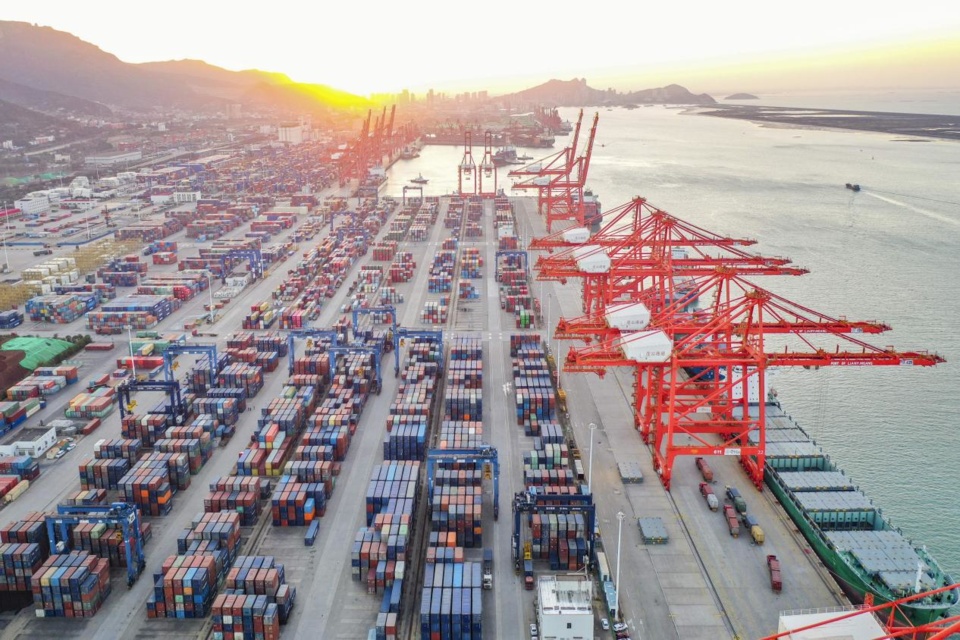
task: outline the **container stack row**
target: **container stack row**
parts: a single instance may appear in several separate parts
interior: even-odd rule
[[[384,637],[392,637],[386,628],[391,625],[395,634],[396,620],[403,608],[402,595],[410,543],[413,535],[413,521],[420,484],[420,461],[386,461],[373,469],[366,496],[366,514],[367,526],[358,530],[351,553],[351,575],[354,580],[365,581],[369,595],[381,595],[381,614],[377,620],[377,633]],[[392,614],[392,625],[387,621],[388,614]]]
[[[408,346],[406,359],[396,397],[391,405],[387,422],[387,432],[383,444],[384,458],[388,460],[423,460],[433,408],[440,367],[443,355],[437,342],[416,338]]]

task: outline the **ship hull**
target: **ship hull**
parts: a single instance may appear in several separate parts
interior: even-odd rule
[[[804,537],[817,554],[846,595],[856,604],[863,604],[865,593],[872,593],[875,605],[892,601],[868,585],[865,576],[853,570],[826,542],[817,528],[805,517],[803,512],[791,499],[782,486],[772,478],[769,467],[765,474],[767,485],[790,516]],[[899,606],[907,618],[897,615],[904,622],[917,626],[932,622],[948,614],[951,604],[945,604],[941,607],[935,606],[912,607],[908,604]]]

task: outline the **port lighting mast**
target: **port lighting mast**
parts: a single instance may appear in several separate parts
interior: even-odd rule
[[[458,192],[461,197],[476,195],[478,182],[477,167],[472,154],[472,134],[470,130],[464,132],[464,154],[458,168]]]

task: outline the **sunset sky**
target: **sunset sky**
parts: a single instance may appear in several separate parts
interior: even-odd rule
[[[129,63],[194,57],[233,70],[252,68],[284,72],[297,81],[323,83],[360,94],[424,89],[509,91],[552,78],[586,77],[592,87],[628,90],[679,82],[695,92],[833,89],[960,88],[960,3],[941,0],[914,0],[898,3],[840,0],[781,3],[754,0],[629,2],[622,0],[531,2],[494,0],[459,3],[439,0],[327,2],[171,0],[149,4],[114,0],[33,0],[0,5],[0,19],[26,21],[72,33]]]

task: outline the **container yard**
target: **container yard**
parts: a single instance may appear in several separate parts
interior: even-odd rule
[[[679,457],[667,493],[630,412],[631,370],[611,370],[605,379],[567,374],[556,374],[566,352],[542,327],[583,314],[580,283],[534,282],[534,258],[522,250],[530,239],[550,235],[534,198],[435,196],[406,202],[349,200],[350,214],[332,215],[328,189],[311,201],[303,195],[243,203],[210,198],[174,215],[127,222],[114,234],[141,242],[141,251],[106,260],[84,285],[113,288],[40,296],[27,303],[24,332],[54,323],[62,333],[97,332],[115,349],[83,351],[68,365],[41,371],[11,389],[1,411],[11,430],[22,420],[100,420],[94,434],[79,438],[66,460],[0,459],[7,492],[29,479],[28,489],[0,511],[1,592],[22,593],[22,610],[1,620],[3,637],[284,637],[468,639],[530,637],[537,577],[584,571],[593,577],[594,636],[607,637],[599,619],[624,619],[633,638],[758,637],[775,632],[779,610],[833,607],[848,602],[769,490],[759,494],[734,456]],[[72,524],[62,553],[52,553],[43,515],[57,513],[96,513],[105,521]],[[138,535],[126,536],[110,507],[118,501],[137,507],[143,522]],[[62,270],[60,287],[79,281],[57,250],[48,260]],[[127,538],[138,540],[144,563],[128,561]],[[618,612],[610,571],[622,565]],[[809,498],[810,486],[792,484],[786,490]],[[46,408],[21,405],[48,395]]]

